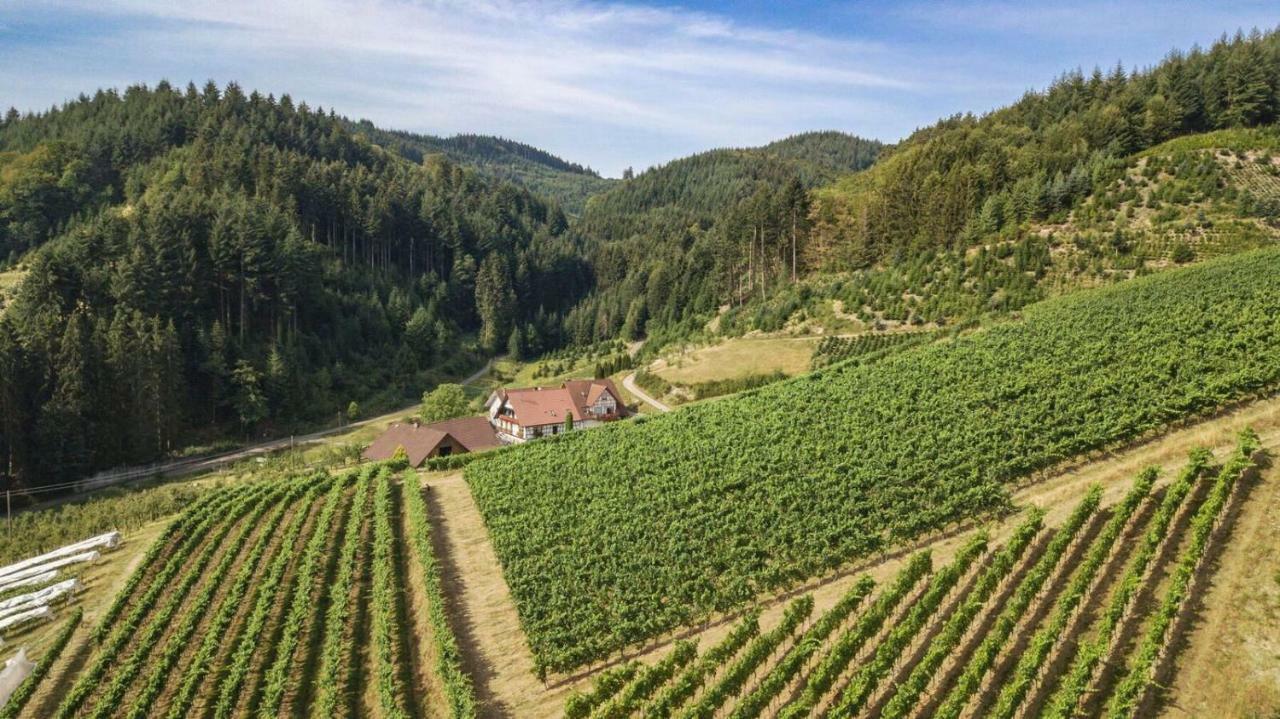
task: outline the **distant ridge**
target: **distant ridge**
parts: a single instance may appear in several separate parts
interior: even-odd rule
[[[383,130],[368,120],[348,123],[352,132],[366,136],[372,142],[417,164],[431,154],[442,154],[458,164],[471,166],[492,177],[521,184],[537,194],[556,201],[567,212],[576,215],[581,212],[588,197],[608,189],[616,181],[601,177],[594,169],[571,162],[528,144],[500,137],[476,134],[459,134],[448,138],[397,130]]]

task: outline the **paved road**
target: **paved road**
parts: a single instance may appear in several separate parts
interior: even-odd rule
[[[623,379],[623,384],[625,388],[637,397],[646,403],[662,412],[667,412],[671,411],[671,407],[652,397],[635,384],[635,373],[631,373]]]
[[[395,418],[418,409],[419,402],[388,413],[357,422],[335,427],[304,435],[278,439],[244,448],[219,456],[196,460],[197,464],[189,468],[183,468],[179,474],[187,474],[206,469],[213,468],[225,463],[259,455],[286,448],[292,445],[308,444],[332,435],[347,432],[357,428]],[[488,374],[492,366],[492,360],[488,360],[485,365],[459,384],[470,385]]]
[[[85,480],[81,485],[85,490],[96,489],[132,479],[161,475],[179,477],[219,468],[229,463],[266,454],[293,446],[309,444],[332,435],[347,432],[360,427],[394,418],[417,409],[419,405],[413,404],[389,413],[350,424],[330,428],[307,434],[275,439],[215,455],[179,460],[140,467],[127,468]],[[460,383],[464,385],[472,384],[488,374],[492,366],[492,359]]]

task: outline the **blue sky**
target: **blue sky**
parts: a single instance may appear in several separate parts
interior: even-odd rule
[[[953,112],[992,110],[1076,67],[1149,66],[1174,49],[1209,44],[1224,32],[1274,27],[1280,19],[1272,2],[1131,2],[1092,0],[1068,4],[966,0],[939,2],[690,1],[486,0],[211,0],[5,0],[0,3],[0,106],[38,110],[99,88],[139,83],[237,80],[244,88],[276,93],[389,127],[445,135],[468,131],[519,139],[615,176],[629,165],[638,169],[711,147],[754,145],[811,129],[837,129],[892,142]]]

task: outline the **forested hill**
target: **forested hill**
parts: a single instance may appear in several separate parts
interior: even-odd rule
[[[1013,233],[1026,222],[1061,221],[1086,197],[1116,181],[1126,169],[1125,158],[1169,139],[1215,129],[1268,126],[1280,118],[1280,33],[1255,33],[1220,39],[1208,49],[1173,53],[1156,67],[1141,71],[1067,72],[1043,92],[1031,92],[1012,105],[983,116],[957,115],[921,130],[893,148],[871,171],[850,177],[817,194],[813,247],[820,250],[809,261],[826,269],[851,269],[898,257],[986,243],[1002,232]]]
[[[1255,32],[1224,37],[1209,48],[1173,53],[1152,69],[1068,72],[1044,89],[987,115],[953,115],[889,148],[836,133],[801,135],[755,150],[723,150],[696,155],[647,172],[593,199],[572,233],[582,241],[596,274],[596,290],[569,315],[567,329],[578,340],[649,335],[653,346],[699,333],[720,306],[732,306],[716,325],[723,331],[776,330],[812,311],[830,314],[836,299],[867,327],[887,323],[940,324],[1013,310],[1050,294],[1280,240],[1280,207],[1273,185],[1280,101],[1280,34]]]
[[[99,92],[37,116],[8,115],[0,129],[0,265],[20,264],[21,284],[0,316],[0,461],[26,483],[75,478],[95,469],[155,458],[188,442],[226,432],[247,435],[319,418],[332,418],[352,400],[397,403],[443,369],[462,372],[479,360],[475,355],[506,346],[513,329],[529,344],[558,341],[555,313],[587,289],[590,275],[564,236],[568,221],[558,209],[519,186],[491,179],[436,155],[419,165],[368,142],[331,113],[282,98],[243,93],[236,85],[177,88],[161,85]],[[463,337],[479,336],[480,348],[463,350]]]
[[[597,291],[570,314],[567,324],[572,336],[581,341],[618,332],[627,338],[701,317],[734,295],[761,291],[793,273],[792,246],[802,246],[809,227],[808,188],[871,165],[883,146],[879,142],[837,132],[815,132],[794,136],[760,148],[715,150],[676,160],[638,175],[589,200],[574,229],[595,271]]]
[[[379,129],[366,119],[350,125],[353,131],[366,136],[373,142],[418,163],[431,154],[444,154],[454,162],[474,167],[493,177],[521,184],[537,194],[559,203],[565,212],[575,216],[581,213],[588,198],[610,188],[616,181],[602,177],[592,169],[570,162],[530,145],[494,136],[463,134],[445,138],[401,131]]]

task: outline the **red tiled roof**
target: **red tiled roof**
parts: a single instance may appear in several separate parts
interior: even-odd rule
[[[610,379],[595,380],[568,380],[560,388],[522,388],[498,390],[498,397],[511,405],[515,417],[506,417],[522,426],[535,426],[562,423],[571,411],[575,420],[592,417],[588,409],[605,391],[609,391],[618,402],[620,414],[622,405],[616,388]]]
[[[398,423],[392,425],[365,450],[363,458],[373,460],[387,460],[392,458],[399,447],[404,447],[411,466],[418,467],[448,436],[471,452],[500,446],[495,434],[486,417],[463,417],[430,424]]]

